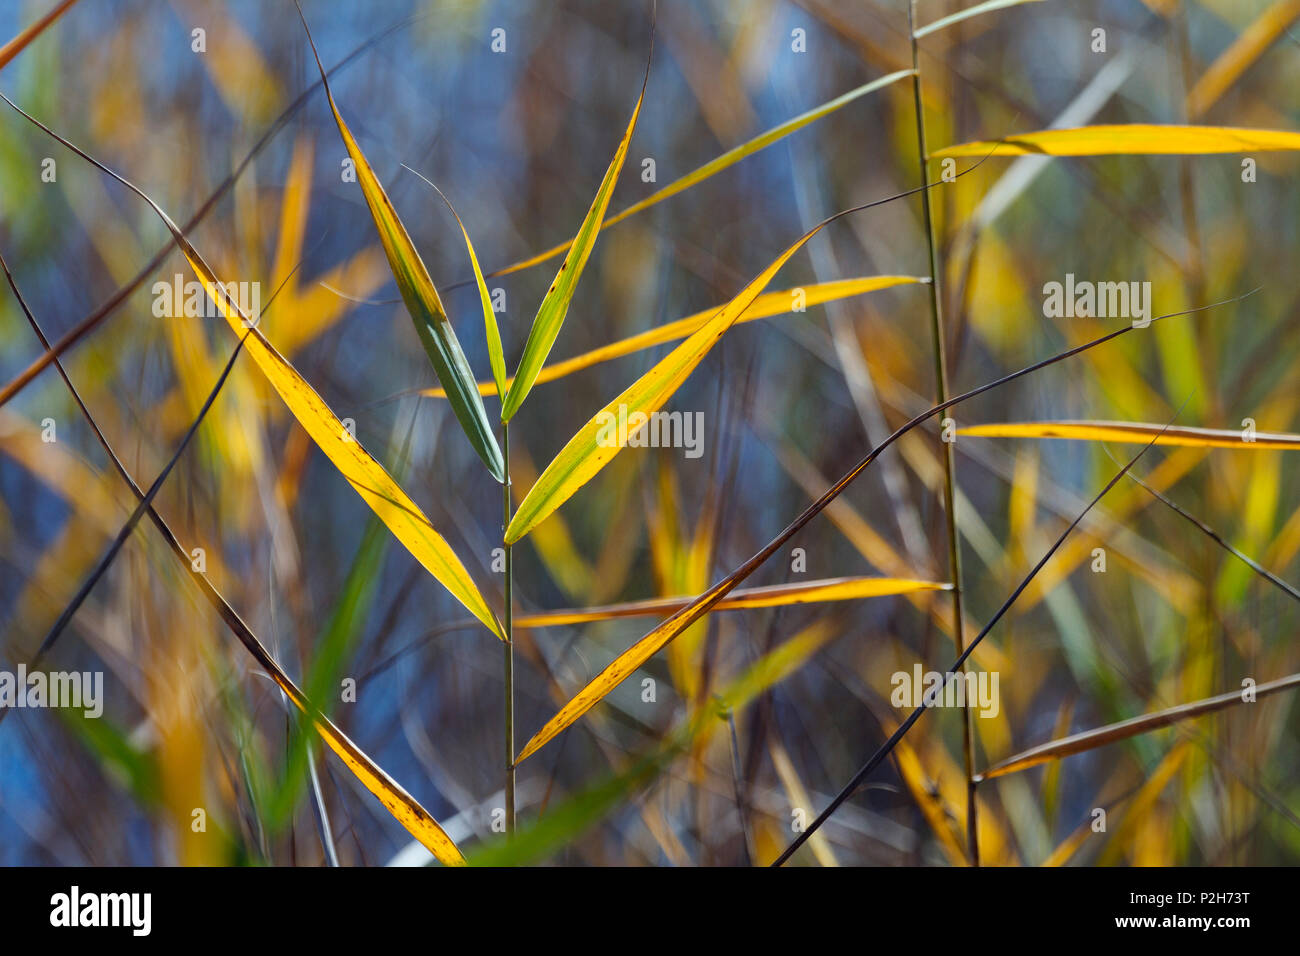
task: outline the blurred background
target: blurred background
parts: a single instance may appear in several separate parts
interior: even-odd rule
[[[274,133],[190,235],[221,276],[261,283],[265,333],[409,491],[498,606],[501,496],[451,416],[398,295],[322,91],[279,119],[319,77],[291,1],[82,0],[0,73],[0,88],[25,109],[138,186],[184,223],[272,129]],[[1109,331],[1106,319],[1044,317],[1042,286],[1066,278],[1150,282],[1155,316],[1262,289],[1246,301],[1157,324],[959,405],[956,425],[1085,418],[1224,428],[1298,432],[1300,200],[1294,154],[1259,153],[1256,180],[1243,183],[1241,156],[1131,156],[1022,163],[996,157],[934,193],[952,392],[968,389]],[[105,715],[18,710],[0,725],[0,864],[323,864],[322,805],[341,864],[425,863],[430,857],[333,756],[291,760],[292,721],[279,693],[209,608],[146,520],[80,610],[45,667],[104,672]],[[320,680],[335,721],[446,827],[467,854],[489,839],[503,781],[501,649],[383,528],[301,429],[245,356],[156,501],[230,603],[293,677]],[[627,125],[650,45],[647,2],[307,2],[304,8],[326,66],[375,41],[331,79],[335,98],[426,261],[478,377],[490,377],[476,290],[456,221],[405,164],[437,183],[455,205],[489,271],[571,238]],[[944,670],[955,656],[948,593],[710,614],[519,770],[521,824],[528,826],[655,748],[762,655],[797,635],[817,634],[818,651],[602,810],[537,858],[562,864],[729,865],[771,862],[907,714],[888,700],[895,671]],[[669,405],[704,414],[704,454],[628,449],[515,550],[515,597],[521,613],[699,593],[750,556],[893,428],[934,402],[928,288],[908,284],[734,327]],[[1000,714],[975,720],[977,770],[1046,740],[1297,672],[1296,603],[1135,484],[1121,482],[1080,527],[972,658],[1000,676]],[[1268,0],[1048,0],[986,13],[920,40],[929,148],[1088,123],[1184,123],[1294,130],[1300,119],[1300,7]],[[981,857],[1003,864],[1271,864],[1300,862],[1300,723],[1285,693],[980,785]],[[551,358],[566,358],[721,304],[825,215],[916,187],[920,178],[911,82],[870,93],[601,234]],[[761,132],[913,61],[902,0],[661,0],[646,101],[610,211],[619,210]],[[0,667],[28,659],[135,505],[52,367],[0,405]],[[46,335],[55,340],[95,311],[170,241],[147,205],[7,108],[0,115],[0,250]],[[170,458],[236,341],[222,320],[155,317],[152,284],[190,271],[176,251],[64,356],[66,369],[127,468],[145,488]],[[968,637],[979,630],[1063,529],[1136,446],[959,435],[955,447]],[[948,580],[940,426],[934,421],[899,442],[747,583],[755,585],[859,574]],[[794,859],[802,864],[963,864],[966,857],[962,715],[936,710]],[[1300,582],[1300,485],[1294,451],[1158,447],[1136,472],[1283,580]],[[915,195],[838,220],[781,270],[773,290],[870,275],[929,276],[925,224]],[[521,743],[652,622],[620,618],[518,632],[517,740]],[[580,425],[668,351],[661,344],[538,386],[511,428],[512,476],[521,495]],[[559,260],[495,278],[507,364],[512,369]],[[0,379],[10,383],[40,356],[41,347],[8,288],[0,298]],[[0,39],[14,36],[52,3],[0,3]],[[971,4],[920,0],[918,24]],[[1234,48],[1236,69],[1205,77]]]

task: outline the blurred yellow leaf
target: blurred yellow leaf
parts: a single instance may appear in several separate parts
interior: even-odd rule
[[[62,14],[76,2],[76,0],[63,0],[48,13],[23,30],[15,37],[0,48],[0,70],[5,66]]]
[[[1283,0],[1269,6],[1210,66],[1187,95],[1186,106],[1188,117],[1193,120],[1200,118],[1283,33],[1289,24],[1300,17],[1300,0]]]
[[[864,277],[819,283],[759,295],[737,320],[737,324],[794,312],[800,306],[809,307],[899,285],[928,282],[922,277],[892,275]],[[668,323],[565,360],[546,365],[540,371],[534,384],[552,381],[604,362],[661,344],[684,338],[701,328],[719,311],[713,308]],[[491,382],[481,382],[478,386],[481,395],[497,394],[497,387]],[[439,387],[421,393],[433,397],[445,397],[445,391]],[[513,379],[507,379],[507,387]]]

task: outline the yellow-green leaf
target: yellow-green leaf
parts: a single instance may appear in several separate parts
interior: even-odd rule
[[[513,544],[549,515],[613,459],[629,438],[646,425],[649,415],[661,407],[681,385],[711,349],[750,306],[789,258],[834,218],[817,225],[789,247],[698,330],[587,422],[554,458],[525,497],[506,530],[505,541]]]
[[[486,342],[497,395],[504,394],[507,386],[502,343],[489,292],[474,248],[465,225],[447,197],[436,185],[412,168],[403,164],[404,167],[417,176],[437,192],[453,215],[462,231],[472,266],[484,316]],[[485,394],[480,386],[479,394]],[[441,394],[446,395],[445,390],[440,389]]]
[[[760,295],[737,320],[737,324],[789,313],[799,304],[805,308],[899,285],[928,282],[929,278],[900,275],[887,275],[829,281]],[[716,307],[665,324],[571,358],[546,365],[541,369],[534,384],[550,382],[601,363],[658,345],[684,338],[699,329],[719,311]],[[478,388],[482,395],[500,394],[493,382],[480,382]],[[432,397],[445,397],[445,391],[440,388],[424,390],[421,394]]]
[[[347,150],[355,166],[357,177],[403,300],[442,387],[447,390],[450,404],[466,435],[493,477],[505,481],[503,457],[476,386],[474,376],[426,268],[396,211],[337,107],[327,77],[308,32],[329,105]]]
[[[772,144],[861,97],[912,75],[914,71],[909,69],[895,72],[862,85],[781,124],[733,148],[605,220],[602,228],[608,228],[711,177]],[[572,239],[492,273],[504,275],[530,268],[564,253],[573,244]]]
[[[586,216],[556,276],[544,297],[532,324],[516,373],[502,404],[501,421],[508,422],[518,410],[532,387],[559,333],[575,291],[577,283],[594,247],[626,156],[644,99],[650,67],[647,63],[646,77],[628,125]]]
[[[607,666],[553,716],[528,742],[515,762],[521,762],[575,722],[700,616],[679,613],[656,627],[619,656]],[[910,590],[933,590],[946,588],[946,585],[929,582],[907,582],[920,586],[893,591],[883,590],[877,593],[906,593]],[[757,596],[759,600],[771,598],[773,589],[755,588],[748,593],[751,599],[755,597],[754,592],[769,592]],[[699,606],[702,596],[683,605],[682,609]],[[885,587],[893,587],[900,583],[892,579],[875,579],[884,582],[892,582]],[[747,700],[745,694],[738,692],[734,700]],[[721,585],[716,585],[705,594],[715,594]],[[714,611],[722,606],[723,602],[718,600],[713,606]],[[760,603],[748,606],[765,606]]]
[[[1107,421],[1046,421],[978,425],[958,429],[958,434],[974,437],[1050,438],[1144,444],[1155,438],[1155,445],[1172,446],[1233,448],[1240,449],[1300,449],[1300,435],[1277,433],[1170,426],[1156,424]]]
[[[880,577],[843,577],[779,585],[740,589],[714,606],[713,611],[747,609],[840,601],[934,590],[949,590],[951,584],[920,580]],[[518,627],[548,627],[628,617],[672,614],[687,606],[694,600],[694,595],[643,600],[596,607],[542,612],[514,617],[514,625]]]
[[[981,141],[952,146],[934,152],[930,158],[981,156],[991,153],[996,157],[1031,155],[1067,156],[1214,154],[1265,151],[1300,150],[1300,132],[1275,130],[1179,125],[1129,124],[1125,125],[1098,125],[1068,129],[1051,129],[1021,134],[998,141]]]

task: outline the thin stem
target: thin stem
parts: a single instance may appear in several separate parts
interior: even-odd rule
[[[943,441],[945,515],[948,544],[949,575],[953,586],[953,617],[955,646],[959,656],[964,649],[963,580],[959,541],[955,516],[956,496],[954,442]],[[929,255],[931,320],[937,404],[948,400],[947,361],[942,315],[939,265],[928,185],[921,192]],[[974,779],[974,748],[972,715],[969,708],[963,708],[963,754],[967,785],[967,831],[968,849],[972,865],[979,866],[979,853],[977,831],[976,787]],[[928,149],[925,130],[918,49],[914,26],[915,0],[911,0],[909,7],[909,30],[913,67],[913,85],[920,182],[928,184]]]
[[[504,739],[506,764],[505,799],[506,831],[509,836],[514,834],[516,822],[514,711],[514,673],[512,619],[512,546],[504,537],[505,530],[509,525],[512,516],[511,485],[509,462],[508,424],[502,423],[502,445],[505,475],[503,486],[503,505],[504,591],[504,617],[503,622],[506,639],[503,650],[504,670],[505,725]]]

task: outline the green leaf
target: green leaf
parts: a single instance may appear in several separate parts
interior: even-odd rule
[[[507,423],[518,410],[533,385],[554,344],[565,318],[579,278],[591,253],[600,230],[632,137],[644,98],[646,86],[644,82],[625,134],[618,147],[588,212],[554,280],[543,299],[533,323],[513,381],[503,403],[501,419]],[[649,74],[649,66],[647,62],[646,81]]]
[[[402,297],[426,352],[458,420],[474,448],[493,476],[503,483],[505,479],[504,460],[478,391],[474,376],[427,270],[396,211],[337,107],[324,70],[308,30],[308,35],[332,112],[348,152],[356,167],[357,177]]]

